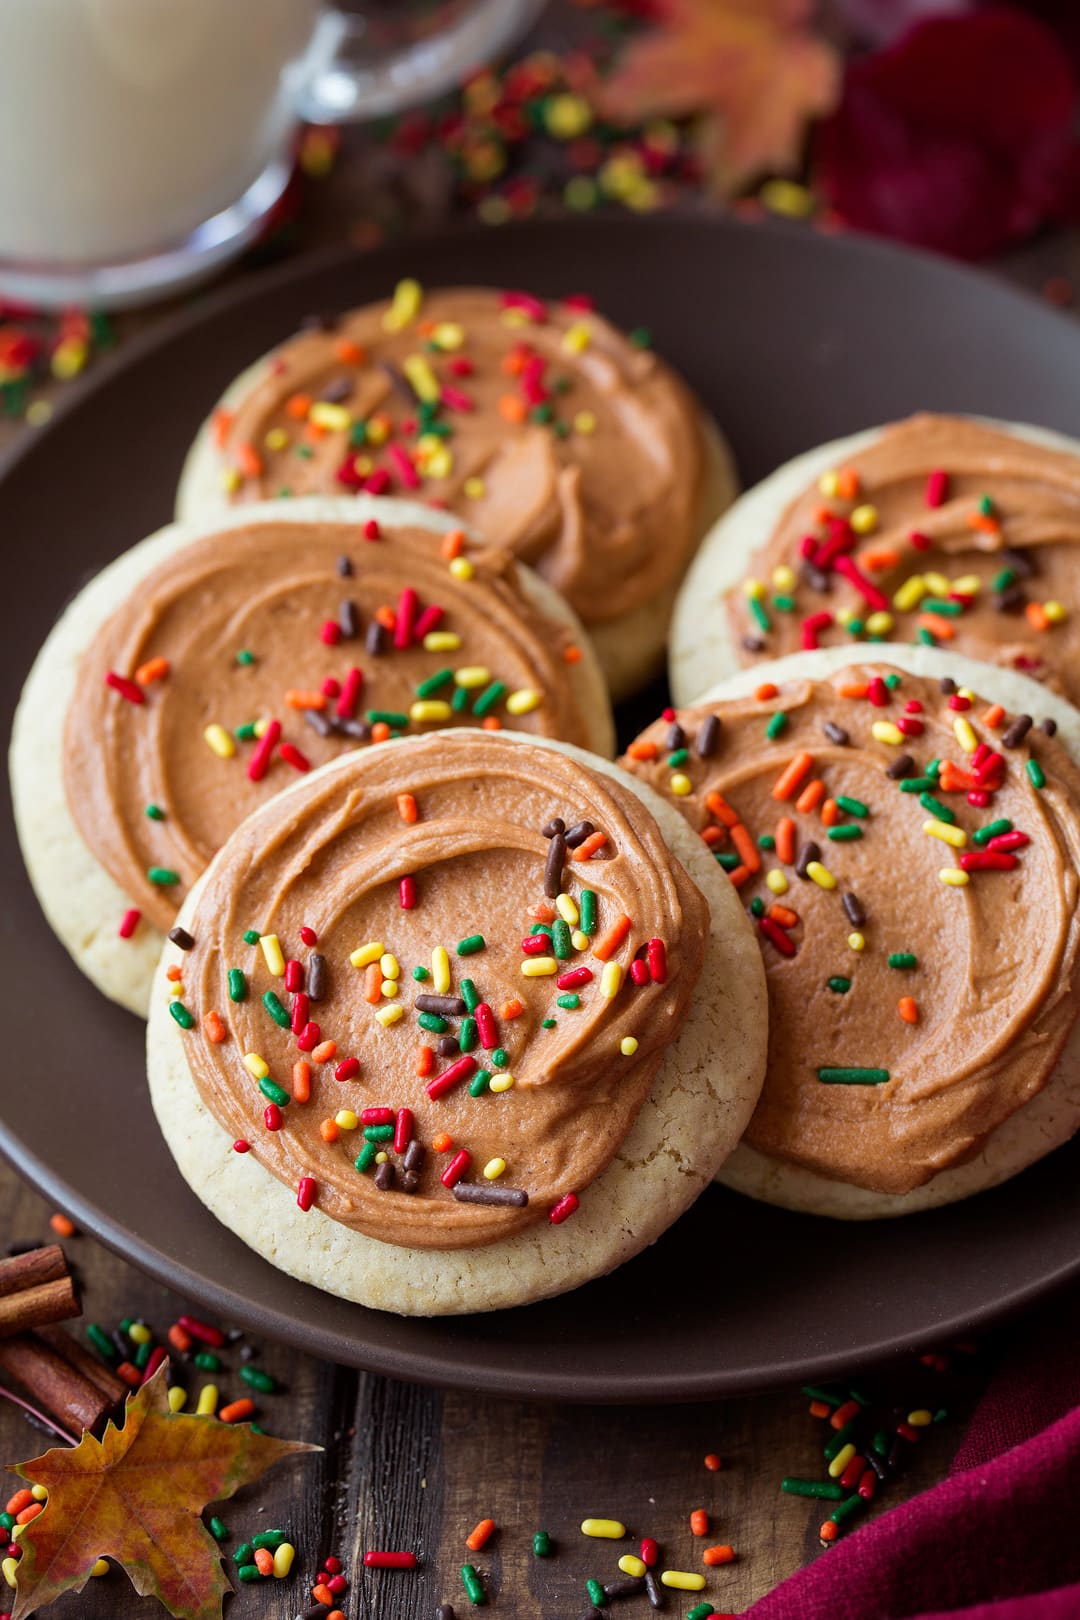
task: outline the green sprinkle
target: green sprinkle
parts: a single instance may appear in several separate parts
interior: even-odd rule
[[[353,422],[350,427],[349,432],[349,444],[355,447],[358,447],[364,444],[366,436],[366,423],[361,419]]]
[[[801,1393],[809,1399],[836,1407],[843,1403],[844,1396],[835,1390],[820,1386],[808,1385],[801,1387]]]
[[[980,514],[989,516],[994,514],[995,507],[992,496],[988,494],[984,494],[979,501],[979,510]]]
[[[630,343],[635,347],[640,349],[649,348],[652,342],[651,330],[646,327],[637,327],[628,334]]]
[[[238,1579],[244,1583],[260,1583],[264,1578],[258,1568],[253,1562],[242,1566],[238,1568],[237,1573]]]
[[[689,750],[684,747],[676,750],[669,755],[667,762],[670,767],[675,768],[679,767],[686,763],[689,756]]]
[[[1029,758],[1026,763],[1026,773],[1033,786],[1038,790],[1042,789],[1046,782],[1046,775],[1039,762],[1033,758]]]
[[[580,928],[583,933],[590,936],[595,932],[597,925],[597,897],[595,892],[587,889],[581,892],[580,899]]]
[[[423,699],[432,696],[453,679],[453,671],[449,668],[445,668],[438,671],[420,683],[415,689],[417,697]]]
[[[504,1048],[499,1047],[491,1051],[490,1059],[494,1066],[501,1069],[506,1067],[508,1060],[508,1055]]]
[[[371,1143],[379,1143],[391,1141],[394,1135],[394,1124],[389,1124],[365,1126],[363,1134],[366,1142]]]
[[[484,717],[491,711],[504,695],[506,691],[505,683],[495,679],[479,695],[474,702],[472,712],[479,717]]]
[[[244,972],[238,968],[228,969],[227,981],[230,1000],[234,1002],[243,1002],[247,996],[247,981]]]
[[[97,1353],[109,1362],[116,1361],[117,1352],[110,1338],[98,1324],[91,1322],[86,1325],[86,1336]]]
[[[570,431],[570,425],[564,420],[556,420],[553,425],[553,431],[556,436],[563,439],[569,437]]]
[[[242,1565],[248,1562],[252,1559],[254,1549],[250,1542],[244,1542],[235,1552],[233,1556],[235,1561],[238,1565]]]
[[[551,932],[552,949],[556,959],[565,960],[572,954],[572,944],[569,926],[563,918],[558,917],[552,925]]]
[[[858,1513],[864,1510],[867,1504],[864,1498],[855,1493],[839,1504],[830,1516],[830,1521],[839,1526]]]
[[[249,945],[257,945],[261,939],[261,935],[259,931],[254,929],[247,929],[243,935],[243,942]]]
[[[850,978],[839,976],[832,976],[827,981],[827,986],[830,990],[839,994],[845,994],[851,989],[851,982]]]
[[[533,1537],[533,1551],[535,1557],[547,1557],[551,1555],[552,1547],[550,1536],[546,1530],[536,1531]]]
[[[249,1364],[245,1364],[240,1367],[239,1374],[241,1381],[258,1391],[267,1394],[276,1392],[278,1388],[277,1381],[272,1375],[264,1370]],[[253,1541],[256,1546],[263,1544],[257,1536]],[[278,1535],[284,1540],[284,1535],[280,1532],[269,1532]]]
[[[263,1549],[274,1551],[287,1540],[287,1536],[285,1531],[276,1528],[259,1533],[252,1538],[252,1545],[254,1549]],[[274,1387],[274,1381],[270,1378],[267,1392]],[[261,1389],[265,1387],[260,1383],[253,1383],[252,1387]],[[251,1383],[250,1379],[244,1378],[244,1369],[241,1369],[241,1376],[245,1382]]]
[[[153,884],[165,887],[174,885],[180,882],[180,874],[173,869],[156,866],[150,866],[147,871],[148,880]]]
[[[236,663],[241,666],[252,666],[255,662],[255,656],[251,651],[245,648],[238,651],[235,656]]]
[[[778,610],[784,612],[791,612],[795,610],[796,604],[795,598],[786,594],[779,594],[773,597],[773,606]]]
[[[262,1426],[255,1422],[251,1422],[249,1425],[250,1432],[254,1434],[265,1435],[266,1431]]]
[[[924,627],[919,627],[917,631],[917,644],[928,646],[937,646],[937,641],[932,631]]]
[[[354,1162],[355,1169],[362,1173],[367,1172],[375,1161],[378,1149],[375,1143],[366,1142]]]
[[[169,1003],[169,1009],[172,1016],[180,1027],[186,1030],[191,1029],[195,1022],[194,1017],[187,1007],[178,999],[172,999]]]
[[[760,917],[764,915],[765,909],[763,900],[759,897],[755,897],[751,900],[749,910],[754,917]]]
[[[546,426],[551,420],[554,414],[553,408],[548,401],[532,408],[530,412],[530,420]]]
[[[140,1370],[145,1368],[148,1363],[153,1346],[150,1340],[138,1345],[135,1352],[134,1359],[135,1364]]]
[[[294,447],[294,454],[303,460],[312,459],[313,455],[313,451],[311,447],[303,444],[299,444]]]
[[[491,1078],[490,1070],[479,1069],[471,1080],[468,1087],[469,1095],[475,1098],[480,1096],[488,1090]]]
[[[886,1456],[891,1448],[892,1437],[887,1429],[879,1429],[874,1435],[871,1444],[875,1453],[880,1456]]]
[[[846,628],[850,636],[857,640],[862,635],[864,628],[864,623],[861,619],[855,618],[848,621]]]
[[[844,1489],[838,1482],[814,1480],[788,1476],[781,1481],[781,1492],[806,1497],[837,1501],[844,1497]]]
[[[277,1024],[283,1028],[289,1028],[291,1020],[289,1014],[274,991],[269,990],[263,993],[262,1001],[266,1009]]]
[[[541,1027],[548,1029],[556,1027],[556,1021],[553,1017],[542,1020]]]
[[[712,1603],[708,1601],[704,1601],[687,1611],[686,1620],[705,1620],[705,1616],[710,1615],[714,1612]]]
[[[195,1355],[194,1363],[200,1370],[208,1372],[217,1372],[221,1370],[222,1364],[219,1358],[211,1352],[203,1351]]]
[[[834,842],[856,841],[863,837],[863,827],[853,824],[833,826],[827,830],[827,837]]]
[[[999,571],[991,581],[991,590],[995,593],[1002,593],[1015,583],[1017,576],[1014,569],[1006,567]]]
[[[926,775],[930,777],[936,782],[940,774],[942,762],[939,758],[935,758],[930,761],[926,767]]]
[[[412,978],[418,982],[427,982],[430,978],[430,971],[425,967],[421,965],[417,965],[412,971]]]
[[[586,1593],[590,1603],[597,1607],[601,1607],[608,1601],[602,1585],[593,1578],[589,1578],[585,1584]]]
[[[917,958],[915,954],[910,952],[893,952],[888,955],[888,964],[890,968],[900,970],[911,970],[917,967]]]
[[[0,1513],[0,1529],[9,1530],[15,1525],[16,1521],[15,1516],[6,1512]]]
[[[477,933],[466,937],[459,941],[456,948],[456,955],[461,956],[470,956],[478,953],[485,948],[486,941],[482,934]]]
[[[452,712],[461,713],[468,709],[470,698],[470,689],[465,687],[455,687],[451,700]]]
[[[933,598],[927,598],[920,604],[921,610],[948,617],[959,617],[964,611],[963,604],[945,599]]]
[[[771,834],[761,834],[758,840],[758,844],[760,848],[767,851],[771,851],[775,849],[775,837]]]
[[[847,814],[863,819],[867,818],[870,813],[869,807],[863,802],[848,796],[837,796],[836,801],[837,806]]]
[[[419,1012],[417,1019],[420,1028],[435,1034],[441,1034],[446,1032],[449,1026],[447,1020],[439,1015],[426,1012]]]
[[[150,819],[159,822],[163,820],[165,814],[161,807],[155,803],[148,803],[145,808],[145,815]]]
[[[470,1564],[461,1565],[461,1576],[465,1590],[471,1603],[478,1606],[485,1604],[487,1600],[482,1583],[474,1567]]]
[[[721,865],[722,869],[729,872],[735,870],[741,863],[741,857],[735,852],[722,852],[715,852],[715,859]]]
[[[392,711],[369,710],[365,712],[367,721],[372,725],[382,723],[390,727],[405,728],[408,724],[408,714]]]
[[[901,792],[908,793],[922,793],[938,786],[934,776],[923,776],[921,777],[909,777],[901,780],[898,784]]]
[[[217,1541],[221,1542],[228,1538],[229,1534],[228,1528],[220,1518],[215,1516],[210,1519],[209,1526],[211,1533]]]
[[[291,1100],[289,1092],[268,1077],[259,1080],[258,1085],[261,1092],[271,1102],[283,1107],[287,1106]]]
[[[839,1067],[826,1066],[817,1069],[817,1076],[820,1082],[828,1084],[848,1084],[875,1085],[888,1082],[890,1078],[889,1071],[884,1069],[857,1067]]]
[[[766,735],[770,740],[774,740],[784,732],[788,725],[788,714],[784,711],[777,711],[770,720],[766,728]]]
[[[565,1010],[577,1010],[580,1006],[580,996],[576,993],[567,993],[560,995],[557,999],[557,1006]]]
[[[951,825],[955,823],[957,818],[954,811],[928,791],[920,792],[920,803],[927,812],[939,820]]]
[[[235,735],[238,740],[245,741],[250,741],[255,739],[256,735],[256,722],[245,722],[236,728]]]
[[[534,936],[539,933],[544,933],[551,939],[552,929],[550,924],[536,922],[530,926],[530,936]]]
[[[459,1046],[462,1053],[468,1053],[476,1046],[478,1038],[478,1031],[476,1019],[470,1016],[462,1019],[459,1027],[458,1036]]]
[[[978,829],[972,834],[972,840],[975,845],[981,847],[985,845],[992,839],[1013,830],[1013,822],[1007,818],[1000,818]]]
[[[889,690],[895,690],[901,685],[902,679],[901,675],[895,673],[887,675],[884,679],[884,683]]]
[[[763,632],[768,633],[771,629],[771,622],[768,614],[762,603],[756,598],[749,598],[748,603],[748,609],[758,626]]]
[[[466,1004],[468,1012],[472,1013],[480,1003],[481,998],[473,981],[469,978],[463,978],[460,982],[460,993]]]

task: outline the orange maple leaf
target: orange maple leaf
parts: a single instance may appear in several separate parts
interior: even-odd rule
[[[664,0],[662,23],[627,46],[614,72],[599,90],[599,110],[611,121],[626,124],[643,122],[655,117],[702,115],[702,157],[717,188],[729,193],[764,172],[790,169],[797,162],[807,121],[828,112],[836,102],[840,81],[839,54],[809,26],[815,8],[813,0]]]
[[[282,1441],[254,1433],[249,1424],[227,1425],[212,1417],[170,1412],[164,1366],[127,1401],[122,1428],[110,1421],[100,1442],[87,1433],[75,1448],[57,1448],[11,1469],[28,1482],[48,1488],[48,1505],[23,1531],[13,1620],[21,1620],[68,1591],[83,1589],[97,1557],[109,1556],[125,1568],[138,1594],[156,1596],[177,1620],[220,1620],[224,1594],[231,1590],[218,1546],[197,1516],[207,1504],[225,1499],[286,1455],[322,1449],[302,1442]]]

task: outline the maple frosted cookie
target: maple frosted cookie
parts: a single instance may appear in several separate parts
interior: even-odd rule
[[[893,640],[940,646],[1030,675],[1080,702],[1080,442],[1037,428],[967,418],[922,415],[832,443],[797,457],[743,496],[707,537],[687,577],[673,620],[670,675],[677,702],[687,702],[740,666],[819,646],[845,645],[858,657],[861,643]]]
[[[11,763],[16,814],[24,857],[45,913],[79,965],[108,996],[143,1014],[162,941],[188,888],[242,817],[300,775],[350,748],[452,725],[514,728],[611,752],[613,735],[606,688],[591,646],[571,611],[550,587],[508,555],[467,543],[446,515],[404,503],[363,498],[359,502],[321,497],[249,508],[161,531],[115,561],[73,600],[42,649],[25,688],[14,727]]]
[[[675,589],[702,535],[736,495],[728,448],[687,387],[649,347],[647,333],[622,334],[581,298],[549,303],[526,294],[467,288],[423,292],[415,282],[403,281],[390,300],[309,325],[237,379],[201,432],[183,473],[177,515],[183,519],[234,504],[283,496],[353,491],[410,496],[447,506],[488,541],[514,551],[563,594],[590,630],[616,698],[642,684],[661,662]]]
[[[1066,1140],[1080,1127],[1080,1030],[1075,986],[1080,928],[1080,713],[1026,676],[930,648],[882,647],[879,662],[853,662],[847,648],[799,654],[729,678],[699,703],[648,729],[629,750],[627,766],[675,802],[727,873],[758,933],[769,984],[769,1062],[762,1098],[745,1139],[720,1179],[771,1202],[822,1214],[859,1218],[903,1213],[949,1202],[1006,1179]]]
[[[765,991],[760,956],[736,895],[703,845],[667,803],[611,765],[572,747],[513,734],[463,730],[360,751],[323,768],[255,812],[234,832],[180,913],[190,950],[165,949],[147,1031],[150,1080],[156,1114],[182,1173],[215,1215],[277,1267],[340,1296],[404,1314],[468,1312],[520,1304],[566,1290],[613,1268],[654,1240],[698,1195],[740,1137],[760,1091],[765,1049]]]

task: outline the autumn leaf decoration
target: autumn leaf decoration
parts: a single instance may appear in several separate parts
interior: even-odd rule
[[[249,1424],[228,1425],[212,1417],[170,1412],[164,1366],[127,1401],[122,1428],[110,1422],[100,1442],[88,1433],[75,1448],[57,1448],[12,1469],[27,1482],[48,1488],[46,1509],[23,1531],[13,1620],[21,1620],[69,1591],[81,1591],[97,1558],[106,1555],[124,1567],[138,1594],[156,1596],[176,1620],[221,1620],[223,1596],[231,1590],[218,1547],[198,1516],[207,1504],[227,1498],[287,1455],[321,1449],[301,1442],[282,1441],[255,1433]]]
[[[600,110],[611,121],[628,126],[659,117],[700,117],[700,158],[715,188],[726,193],[736,191],[764,173],[789,170],[798,163],[808,122],[830,111],[839,92],[840,66],[837,52],[811,29],[815,0],[657,0],[658,23],[626,46],[614,70],[599,90]]]

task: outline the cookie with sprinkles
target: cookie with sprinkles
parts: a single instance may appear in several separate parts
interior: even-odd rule
[[[304,773],[348,750],[450,726],[517,729],[612,751],[613,737],[607,691],[586,634],[566,604],[523,563],[469,540],[449,515],[394,500],[311,497],[290,503],[245,507],[195,525],[173,525],[117,559],[74,600],[43,647],[24,691],[13,736],[12,778],[20,838],[30,874],[49,920],[81,966],[107,995],[144,1014],[153,969],[185,893],[243,816]]]
[[[979,419],[923,415],[814,449],[788,463],[741,498],[708,536],[687,578],[673,621],[670,675],[677,702],[686,702],[742,665],[818,647],[845,646],[857,657],[861,646],[896,640],[955,651],[1026,674],[1080,703],[1080,442],[1043,429]]]
[[[632,743],[623,763],[677,805],[727,877],[757,931],[769,985],[769,1061],[762,1098],[742,1145],[721,1174],[727,1184],[784,1206],[853,1219],[899,1214],[950,1202],[1002,1181],[1064,1142],[1080,1127],[1080,1030],[1075,985],[1080,937],[1080,712],[1026,676],[936,649],[895,645],[855,662],[843,647],[799,654],[731,676],[692,707],[670,712]]]
[[[479,288],[428,290],[404,279],[389,300],[329,318],[315,318],[234,382],[202,430],[183,473],[176,510],[182,519],[254,500],[360,491],[432,501],[450,509],[488,541],[515,552],[564,595],[590,630],[615,698],[638,688],[660,665],[676,587],[699,540],[737,493],[732,462],[719,431],[681,380],[653,350],[645,328],[626,335],[602,318],[585,296],[546,301],[527,293]]]
[[[700,1192],[738,1140],[759,1094],[765,1054],[765,987],[760,955],[734,889],[672,806],[607,763],[572,746],[511,733],[462,730],[361,749],[312,773],[254,813],[231,836],[179,914],[192,948],[166,947],[152,998],[147,1056],[154,1109],[182,1173],[217,1217],[280,1268],[343,1297],[406,1314],[469,1312],[515,1305],[564,1291],[616,1266],[660,1235]]]

